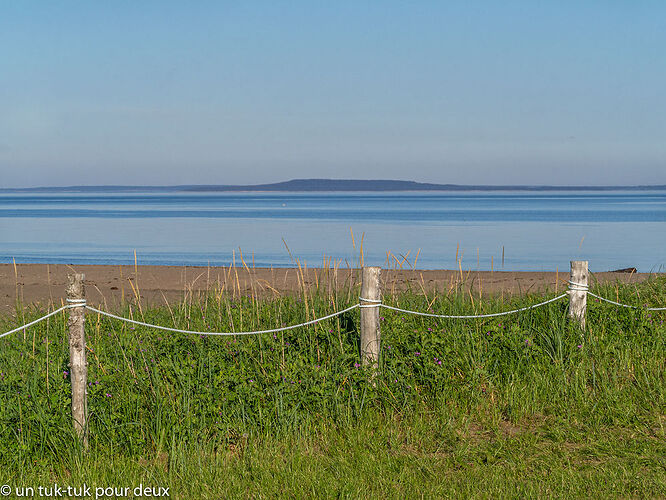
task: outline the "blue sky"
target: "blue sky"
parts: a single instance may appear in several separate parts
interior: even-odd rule
[[[0,3],[0,187],[85,184],[149,184],[262,183],[300,177],[387,178],[462,184],[666,184],[666,3],[659,1],[404,2],[315,2],[17,1]]]

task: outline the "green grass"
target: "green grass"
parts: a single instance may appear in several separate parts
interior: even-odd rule
[[[83,454],[72,435],[67,367],[68,349],[64,314],[0,341],[0,483],[15,487],[60,485],[125,486],[169,486],[171,498],[276,497],[535,497],[666,497],[666,313],[649,313],[600,304],[591,299],[588,308],[588,331],[584,333],[567,320],[567,300],[508,317],[459,321],[424,318],[381,310],[382,356],[377,374],[358,366],[358,310],[312,326],[282,333],[247,337],[205,337],[164,333],[87,314],[90,450]],[[351,287],[343,292],[304,291],[300,296],[258,300],[253,297],[234,298],[214,292],[200,300],[144,311],[128,306],[122,313],[150,322],[200,330],[248,330],[301,322],[351,305],[359,291]],[[537,302],[544,297],[528,296],[505,301],[443,293],[432,295],[407,293],[385,298],[385,302],[409,309],[439,311],[454,314],[500,311]],[[594,288],[595,293],[630,304],[666,305],[666,282],[661,278],[642,285]],[[0,331],[9,330],[17,321],[0,317]],[[40,317],[42,311],[28,310],[25,319]]]

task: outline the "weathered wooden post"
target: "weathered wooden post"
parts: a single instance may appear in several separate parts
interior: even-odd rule
[[[87,401],[87,363],[85,333],[85,297],[84,274],[68,275],[67,302],[71,305],[69,320],[70,371],[73,423],[74,431],[86,450],[88,446]]]
[[[588,261],[570,261],[569,296],[570,301],[569,310],[569,315],[572,320],[578,321],[581,329],[585,330],[587,297],[588,285]]]
[[[360,349],[361,363],[365,365],[372,364],[377,366],[379,361],[380,347],[379,305],[381,301],[380,278],[381,267],[362,267],[362,274],[361,299],[361,324]]]

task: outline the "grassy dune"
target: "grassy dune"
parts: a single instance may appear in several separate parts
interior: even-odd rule
[[[15,487],[63,485],[99,487],[168,486],[171,498],[372,497],[666,497],[666,312],[633,311],[589,300],[588,329],[585,334],[567,320],[567,300],[508,317],[459,321],[422,318],[381,309],[382,357],[378,374],[358,366],[358,309],[312,326],[282,333],[242,337],[207,337],[167,333],[129,325],[88,313],[86,326],[89,368],[90,451],[83,454],[71,432],[66,318],[64,314],[0,341],[0,483]],[[351,285],[342,293],[323,286],[301,290],[301,296],[264,300],[213,290],[205,297],[184,299],[178,306],[144,310],[128,303],[122,314],[150,322],[205,331],[247,330],[299,323],[354,304],[359,290]],[[460,314],[501,311],[542,301],[542,296],[480,298],[452,291],[432,294],[414,292],[386,296],[384,302],[404,308]],[[666,305],[666,280],[658,279],[636,286],[594,288],[593,292],[631,304]],[[0,317],[0,331],[8,330],[24,318]],[[44,311],[27,310],[25,320],[39,317]]]

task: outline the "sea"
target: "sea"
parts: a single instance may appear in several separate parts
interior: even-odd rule
[[[219,193],[167,192],[0,192],[0,263],[131,264],[145,264],[187,266],[224,266],[287,267],[296,265],[354,267],[361,264],[404,269],[448,269],[526,271],[568,270],[570,260],[588,260],[591,271],[605,271],[634,267],[641,272],[666,272],[666,191],[615,191],[480,192],[241,192]]]

